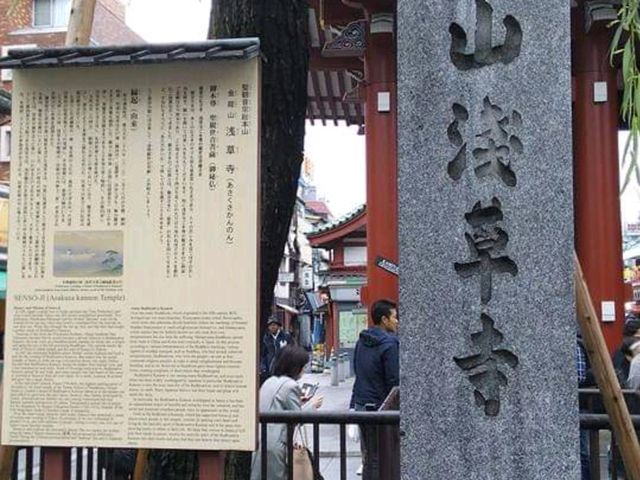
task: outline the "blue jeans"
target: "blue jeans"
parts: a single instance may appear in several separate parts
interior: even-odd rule
[[[581,474],[581,480],[590,480],[590,462],[589,439],[589,431],[580,429],[580,452]]]
[[[377,444],[377,427],[373,425],[360,425],[360,445],[363,465],[362,480],[379,480],[379,470],[378,466],[379,460]],[[365,405],[355,404],[355,411],[368,411]]]

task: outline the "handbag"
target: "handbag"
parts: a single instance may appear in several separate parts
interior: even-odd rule
[[[301,426],[298,426],[298,432],[301,439],[301,443],[296,445],[294,443],[293,458],[293,480],[324,480],[318,471],[314,471],[313,460],[313,456],[308,446],[306,435],[306,433]]]

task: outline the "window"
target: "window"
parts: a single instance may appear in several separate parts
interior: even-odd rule
[[[350,246],[344,248],[344,264],[347,266],[353,266],[366,265],[367,261],[367,252],[366,247],[362,246]]]
[[[0,56],[4,57],[7,56],[9,50],[16,49],[20,49],[35,48],[38,46],[34,44],[23,44],[21,45],[11,45],[3,46],[0,50]],[[12,81],[12,69],[2,69],[0,72],[0,81],[5,81],[7,82]]]
[[[34,27],[63,27],[67,26],[69,18],[71,6],[71,0],[33,0],[34,10],[33,18],[34,22]]]
[[[10,160],[11,152],[11,126],[2,126],[0,129],[0,162],[6,162]]]

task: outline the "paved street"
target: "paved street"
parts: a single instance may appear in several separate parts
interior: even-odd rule
[[[316,395],[324,395],[324,401],[321,410],[326,411],[348,411],[349,403],[354,379],[350,378],[336,386],[330,386],[331,377],[327,374],[304,374],[302,382],[320,385]],[[340,480],[339,431],[339,426],[324,425],[320,427],[320,465],[321,473],[326,480]],[[355,474],[361,463],[360,444],[347,438],[347,480],[361,479]],[[307,437],[312,443],[312,428],[309,424],[307,428]]]

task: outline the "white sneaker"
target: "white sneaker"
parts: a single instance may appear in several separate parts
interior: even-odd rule
[[[362,474],[363,468],[363,464],[361,464],[357,470],[356,473],[356,475],[361,476]]]

